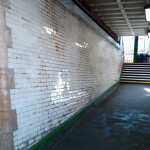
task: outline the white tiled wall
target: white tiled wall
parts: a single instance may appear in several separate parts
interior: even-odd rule
[[[9,68],[14,68],[15,76],[15,89],[11,89],[11,97],[12,109],[16,109],[17,113],[18,130],[14,132],[14,142],[15,150],[22,149],[27,149],[32,145],[38,141],[44,136],[67,119],[99,94],[119,80],[121,63],[122,53],[99,35],[90,27],[85,24],[82,20],[69,12],[69,11],[54,0],[10,0],[10,8],[6,8],[6,18],[7,26],[12,29],[12,38],[13,48],[9,48],[8,52],[9,62]]]

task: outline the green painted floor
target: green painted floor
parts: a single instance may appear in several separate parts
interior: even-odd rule
[[[150,84],[121,84],[119,88],[111,95],[106,99],[104,103],[97,107],[96,107],[85,114],[82,118],[72,129],[64,139],[55,146],[54,150],[150,150]],[[48,150],[52,150],[49,147]]]

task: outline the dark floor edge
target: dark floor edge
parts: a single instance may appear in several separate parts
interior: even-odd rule
[[[63,123],[52,131],[37,143],[30,148],[29,150],[43,150],[50,145],[51,145],[63,136],[72,125],[86,112],[93,106],[98,104],[107,96],[116,88],[117,88],[118,85],[119,87],[120,81],[118,81],[109,88],[102,93],[93,100],[87,104],[83,107],[71,117],[68,119]]]

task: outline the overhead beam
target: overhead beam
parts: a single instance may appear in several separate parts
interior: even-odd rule
[[[134,18],[130,19],[130,22],[145,22],[145,19],[141,19]]]
[[[117,5],[117,3],[115,2],[110,2],[104,1],[102,2],[98,0],[96,1],[92,1],[94,2],[89,1],[89,6],[93,7],[94,6],[103,6],[101,5],[106,6],[113,5]],[[125,4],[131,4],[144,3],[144,1],[142,0],[133,1],[129,0],[131,1],[124,1],[122,2],[123,6]]]
[[[119,26],[120,27],[126,27],[128,25],[126,24],[118,24],[120,25],[116,24],[110,24],[113,28],[117,27],[116,28]]]
[[[134,32],[129,19],[127,15],[123,5],[121,1],[122,0],[116,0],[117,3],[119,8],[120,8],[121,13],[123,16],[132,34],[134,37]]]
[[[128,18],[130,19],[131,18],[144,18],[145,20],[145,15],[133,14],[128,14]]]
[[[105,12],[103,12],[100,10],[96,12],[97,14],[102,16],[113,15],[120,15],[120,12],[111,11]],[[145,11],[126,11],[126,15],[134,14],[138,14],[145,15],[144,12]],[[124,10],[125,12],[125,9]]]
[[[102,12],[105,11],[103,12],[112,11],[121,10],[118,8],[108,8],[96,7],[98,8],[94,8],[93,11],[95,12],[99,12],[100,11]]]
[[[109,23],[114,23],[119,22],[123,23],[121,22],[125,22],[125,20],[123,18],[119,20],[117,19],[107,19]],[[138,23],[145,22],[145,20],[143,19],[133,19],[135,20],[130,19],[130,22],[133,23]],[[147,24],[146,22],[145,24]]]
[[[140,23],[136,24],[138,23],[132,23],[132,26],[146,26],[144,25],[148,26],[148,23],[146,22],[141,23],[140,21]]]
[[[121,10],[118,8],[107,8],[109,7],[106,8],[98,6],[94,6],[96,7],[93,7],[93,11],[97,12],[101,11],[101,12],[105,11],[104,12],[108,11],[112,11]],[[140,6],[135,7],[137,6],[133,7],[135,6],[130,7],[132,6],[128,7],[124,7],[125,10],[132,10],[137,9],[135,10],[140,9],[142,10],[144,8]]]
[[[133,29],[146,28],[148,28],[148,26],[133,26]]]
[[[116,15],[120,15],[120,12],[110,12],[104,13],[99,11],[98,13],[97,11],[97,15],[100,16],[106,16],[110,15],[111,16]]]
[[[122,0],[122,4],[134,4],[141,3],[145,3],[145,0]]]
[[[120,29],[125,30],[123,29],[128,29],[128,27],[123,27],[125,26],[121,27],[120,26],[118,27],[113,27],[114,31],[116,29]]]
[[[126,7],[123,9],[128,10],[132,10],[137,9],[135,10],[139,9],[143,9],[143,7],[139,6],[129,6],[131,7]]]
[[[102,3],[98,2],[93,2],[88,5],[92,7],[95,6],[101,6],[104,5],[102,6],[110,5],[114,5],[118,4],[113,2],[105,3],[107,2]]]
[[[109,23],[114,23],[118,22],[118,23],[122,22],[121,23],[126,21],[124,20],[114,20],[116,19],[112,20],[107,19]]]
[[[114,23],[110,23],[110,24],[115,26],[115,25],[119,26],[126,25],[128,24],[125,22],[120,22],[122,23],[116,22]]]
[[[107,19],[111,19],[109,18],[114,19],[122,19],[124,17],[120,16],[114,16],[116,15],[112,16],[107,16]]]
[[[129,31],[130,33],[130,30],[129,29],[125,29],[123,30],[118,28],[117,30],[117,28],[113,30],[117,31],[121,31],[124,32]]]
[[[136,18],[145,19],[145,15],[141,15],[137,14],[139,15],[133,14],[128,14],[128,17],[129,19],[132,18],[136,19],[134,18],[138,19]],[[119,15],[113,15],[115,14],[111,15],[104,16],[107,17],[108,20],[110,18],[115,19],[113,18],[118,19],[122,19],[124,17],[121,16],[121,12]]]
[[[123,31],[125,30],[115,30],[118,34],[118,32],[125,33],[130,33],[130,31],[128,30]]]

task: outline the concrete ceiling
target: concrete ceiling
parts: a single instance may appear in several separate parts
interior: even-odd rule
[[[147,32],[149,28],[149,24],[146,20],[145,17],[145,13],[144,6],[149,3],[149,0],[84,0],[84,1],[86,4],[96,16],[100,17],[106,25],[110,27],[117,35],[118,36],[128,36],[135,35],[133,36],[140,35],[147,35]]]

